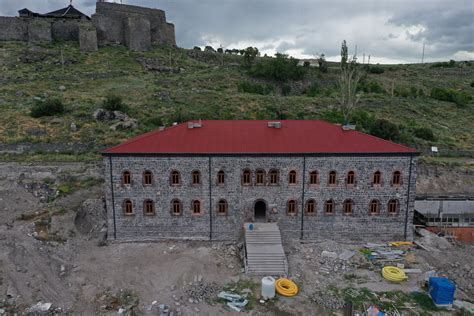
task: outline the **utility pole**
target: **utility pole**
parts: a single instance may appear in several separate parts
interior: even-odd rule
[[[221,63],[223,67],[224,64],[224,46],[223,48],[222,44],[220,44],[221,52]]]
[[[354,57],[357,58],[357,45],[355,45],[355,50]]]
[[[368,64],[370,64],[370,57],[372,56],[368,55]]]
[[[425,47],[425,43],[423,43],[422,55],[422,59],[421,63],[424,64],[424,59]]]
[[[365,53],[363,53],[363,63],[362,64],[366,63],[365,62]]]

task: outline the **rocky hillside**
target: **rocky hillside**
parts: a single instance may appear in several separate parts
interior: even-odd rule
[[[243,57],[165,47],[155,47],[152,51],[142,53],[130,52],[122,47],[105,47],[94,53],[81,53],[76,44],[66,42],[43,46],[33,46],[12,42],[0,42],[0,107],[2,114],[0,118],[0,151],[2,159],[96,160],[100,149],[141,133],[166,125],[191,119],[324,119],[335,122],[343,120],[335,108],[338,103],[337,93],[338,65],[330,62],[327,73],[315,67],[307,67],[302,80],[281,82],[254,78],[241,65]],[[365,67],[366,73],[360,85],[360,103],[353,119],[363,131],[371,132],[367,124],[382,118],[395,124],[399,131],[399,141],[423,149],[435,144],[451,156],[463,155],[474,147],[473,121],[474,105],[474,89],[473,84],[474,62],[452,64],[392,65]],[[61,115],[32,117],[31,110],[34,105],[52,99],[59,99],[65,108]],[[100,111],[107,95],[119,98],[127,110],[116,113]],[[458,102],[447,97],[432,96],[434,87],[462,93],[467,101]],[[468,159],[461,164],[472,167],[472,161]],[[266,58],[259,58],[256,62],[263,62]]]

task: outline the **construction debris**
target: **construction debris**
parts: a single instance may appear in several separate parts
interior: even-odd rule
[[[190,298],[199,302],[207,300],[213,297],[214,297],[215,293],[220,289],[219,285],[213,282],[209,283],[203,282],[202,280],[200,281],[191,283],[184,289],[184,293]]]
[[[345,307],[346,303],[343,299],[336,294],[335,294],[331,291],[317,291],[313,296],[313,301],[318,305],[326,309],[333,310],[339,310]]]
[[[244,307],[248,304],[248,300],[245,299],[241,296],[235,293],[222,291],[217,296],[217,297],[228,301],[227,306],[233,310],[238,312],[242,311]]]

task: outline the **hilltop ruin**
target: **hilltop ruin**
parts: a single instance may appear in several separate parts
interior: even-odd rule
[[[159,44],[176,45],[174,25],[166,21],[165,11],[161,10],[121,4],[104,2],[96,2],[96,13],[89,17],[70,5],[68,7],[44,14],[32,12],[26,8],[19,11],[19,17],[0,17],[0,40],[13,40],[34,43],[60,41],[78,41],[82,51],[95,51],[100,46],[110,44],[119,44],[124,45],[133,51],[145,51],[150,49],[152,45]]]

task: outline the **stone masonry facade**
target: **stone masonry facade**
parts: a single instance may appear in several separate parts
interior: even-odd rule
[[[283,238],[301,238],[306,239],[329,238],[337,240],[358,240],[367,238],[371,240],[395,240],[412,238],[412,222],[414,205],[416,172],[416,155],[357,155],[324,156],[272,155],[216,155],[162,156],[104,155],[106,196],[108,223],[108,236],[109,240],[136,241],[167,239],[235,240],[243,237],[243,224],[255,220],[255,205],[259,200],[265,203],[265,220],[278,222]],[[176,199],[181,202],[182,210],[180,216],[172,215],[171,202]],[[147,200],[154,202],[155,215],[145,215],[143,202]],[[266,171],[265,185],[256,185],[256,172],[259,168]],[[371,215],[368,209],[373,199],[380,202],[379,214]],[[268,172],[273,169],[278,171],[278,184],[269,184]],[[178,171],[181,178],[180,185],[171,185],[170,176],[173,171]],[[131,200],[133,207],[133,215],[124,215],[124,200]],[[226,200],[228,207],[225,215],[217,214],[219,200]],[[351,214],[344,214],[343,204],[348,198],[354,202]],[[143,174],[147,170],[153,174],[152,185],[143,185]],[[332,199],[336,205],[331,215],[325,213],[325,202]],[[244,185],[241,180],[246,169],[251,171],[251,185]],[[401,173],[401,184],[396,186],[392,185],[392,175],[396,170]],[[336,171],[337,182],[335,186],[327,185],[330,171]],[[378,170],[381,174],[381,185],[372,185],[373,174]],[[346,178],[349,171],[355,172],[355,184],[346,185]],[[131,173],[131,185],[122,184],[123,171]],[[312,199],[315,203],[315,211],[310,214],[306,212],[306,203]],[[396,213],[388,213],[389,200],[397,200]],[[193,201],[200,201],[201,214],[192,214]],[[313,170],[318,172],[318,184],[310,184],[310,174]],[[199,171],[201,180],[199,184],[192,184],[193,171]],[[295,214],[288,214],[288,201],[296,201]],[[288,178],[290,171],[296,171],[296,184],[290,184]],[[225,184],[218,184],[217,176],[219,171],[224,171]]]
[[[110,44],[119,44],[124,45],[133,51],[146,51],[151,49],[151,45],[162,44],[176,46],[174,25],[166,21],[165,11],[115,3],[99,2],[96,5],[96,13],[92,16],[92,20],[82,19],[47,17],[6,17],[0,16],[0,40],[11,41],[22,41],[34,44],[57,41],[78,41],[82,51],[96,51],[99,46]]]

